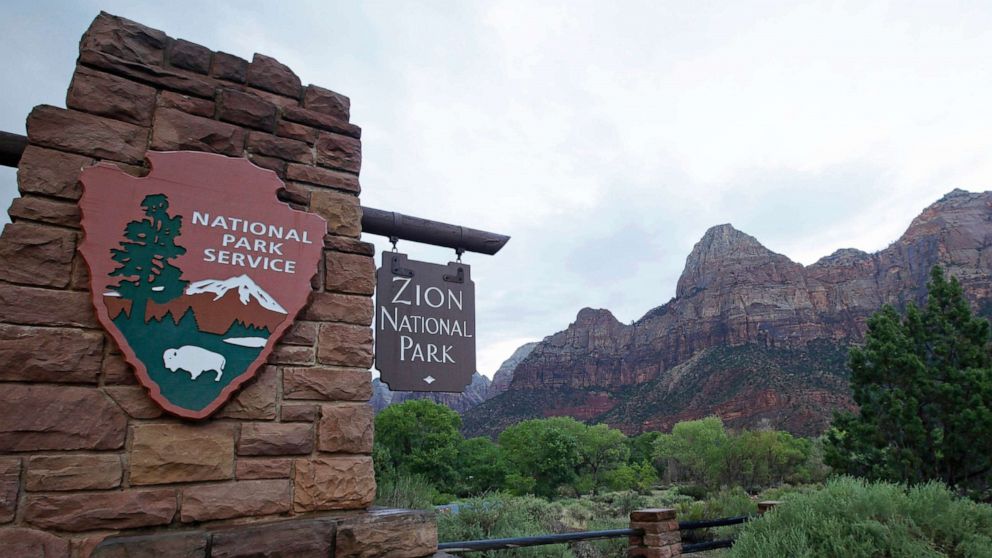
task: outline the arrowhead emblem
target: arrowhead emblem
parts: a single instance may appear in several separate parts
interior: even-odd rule
[[[194,152],[148,152],[151,170],[145,178],[133,177],[107,162],[85,169],[81,175],[84,191],[80,203],[85,239],[79,248],[89,266],[93,301],[99,321],[112,336],[152,399],[166,411],[185,418],[203,419],[218,409],[265,363],[276,342],[306,303],[321,254],[326,221],[314,214],[296,210],[277,199],[277,192],[283,185],[274,172],[257,167],[246,159]]]

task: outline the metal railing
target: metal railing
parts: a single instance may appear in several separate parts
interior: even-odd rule
[[[438,550],[457,552],[473,552],[508,549],[594,540],[602,540],[643,535],[643,529],[627,529],[572,532],[568,533],[540,535],[524,537],[448,542],[438,544]]]
[[[507,550],[525,547],[568,543],[595,540],[603,540],[635,536],[639,537],[644,535],[644,530],[628,528],[596,531],[586,531],[507,538],[446,542],[438,544],[438,550],[449,552],[476,552],[496,550]],[[679,532],[742,524],[758,516],[735,516],[731,517],[691,521],[679,521],[678,526]],[[731,547],[734,542],[733,538],[682,544],[682,554],[696,553],[708,550]]]

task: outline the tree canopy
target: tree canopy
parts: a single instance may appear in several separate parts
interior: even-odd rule
[[[903,317],[889,305],[870,318],[864,345],[850,352],[851,386],[859,412],[838,414],[827,436],[825,461],[836,469],[867,478],[916,483],[937,479],[961,489],[988,490],[992,476],[992,362],[989,352],[990,328],[988,320],[974,316],[956,278],[946,279],[942,270],[934,267],[928,286],[928,299],[923,309],[909,303]]]

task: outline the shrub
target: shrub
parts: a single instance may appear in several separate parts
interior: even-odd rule
[[[432,509],[434,504],[438,503],[439,495],[437,491],[427,479],[419,475],[391,474],[377,478],[376,505],[395,508]]]
[[[542,534],[550,532],[550,526],[544,522],[558,516],[555,505],[536,497],[515,497],[497,493],[481,498],[470,498],[461,502],[456,512],[438,514],[438,541],[451,541],[500,538]],[[556,545],[501,551],[472,553],[472,556],[491,558],[514,558],[518,557],[539,558],[572,558],[567,547]]]
[[[871,483],[846,476],[829,482],[823,489],[805,494],[795,494],[764,517],[746,525],[731,552],[734,557],[794,556],[837,557],[913,556],[952,557],[992,556],[992,506],[976,503],[956,496],[941,483],[928,483],[908,489],[902,485],[883,482]]]

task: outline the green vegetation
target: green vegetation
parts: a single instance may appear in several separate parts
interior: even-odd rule
[[[687,541],[739,536],[730,556],[862,557],[885,556],[957,557],[992,556],[992,506],[964,498],[987,499],[992,492],[992,334],[988,320],[974,317],[957,281],[935,268],[930,276],[928,303],[921,309],[909,304],[903,317],[888,305],[869,320],[865,346],[850,350],[851,384],[859,412],[838,414],[830,431],[823,439],[808,439],[769,429],[729,431],[717,416],[677,423],[670,433],[650,432],[631,437],[602,424],[591,426],[567,417],[526,420],[504,429],[496,443],[486,438],[462,439],[456,413],[427,401],[412,401],[387,409],[377,420],[376,465],[380,483],[380,504],[422,506],[461,497],[456,510],[438,515],[441,541],[520,536],[553,532],[624,527],[630,510],[645,507],[675,507],[681,520],[755,514],[757,500],[774,499],[786,502],[762,518],[744,525],[684,534]],[[588,558],[624,555],[625,541],[604,541],[490,553],[480,555]],[[827,464],[847,476],[824,482],[830,472]]]
[[[504,430],[496,443],[485,437],[464,439],[459,432],[460,418],[453,410],[428,400],[412,400],[389,407],[377,416],[375,445],[373,453],[379,489],[379,504],[406,507],[420,507],[501,492],[519,496],[535,495],[550,500],[608,493],[651,495],[663,472],[670,482],[682,483],[682,501],[706,498],[711,492],[724,499],[721,488],[742,487],[752,491],[786,482],[815,482],[826,476],[814,443],[779,431],[727,432],[718,417],[678,423],[671,434],[651,432],[630,438],[606,425],[588,425],[567,417],[526,420]]]
[[[746,524],[729,555],[740,558],[773,556],[866,558],[882,556],[955,557],[992,556],[992,506],[976,503],[956,496],[940,483],[921,484],[908,489],[902,485],[881,482],[871,483],[846,477],[829,481],[825,488],[811,493],[794,495],[760,520]]]
[[[940,480],[953,487],[976,494],[987,494],[992,482],[992,361],[989,351],[990,329],[988,320],[974,317],[957,279],[946,280],[941,268],[934,268],[928,285],[929,297],[923,310],[910,303],[903,318],[890,305],[871,317],[864,347],[851,350],[850,363],[852,371],[851,386],[860,412],[838,414],[827,437],[826,460],[834,469],[861,477],[912,483]]]
[[[656,462],[663,463],[668,481],[697,484],[696,495],[703,496],[708,491],[722,487],[741,487],[752,492],[784,483],[805,483],[823,481],[827,472],[820,464],[814,442],[782,431],[766,430],[755,431],[747,430],[734,434],[726,431],[721,420],[715,416],[699,420],[679,422],[669,434],[661,434],[655,439],[654,456]]]

